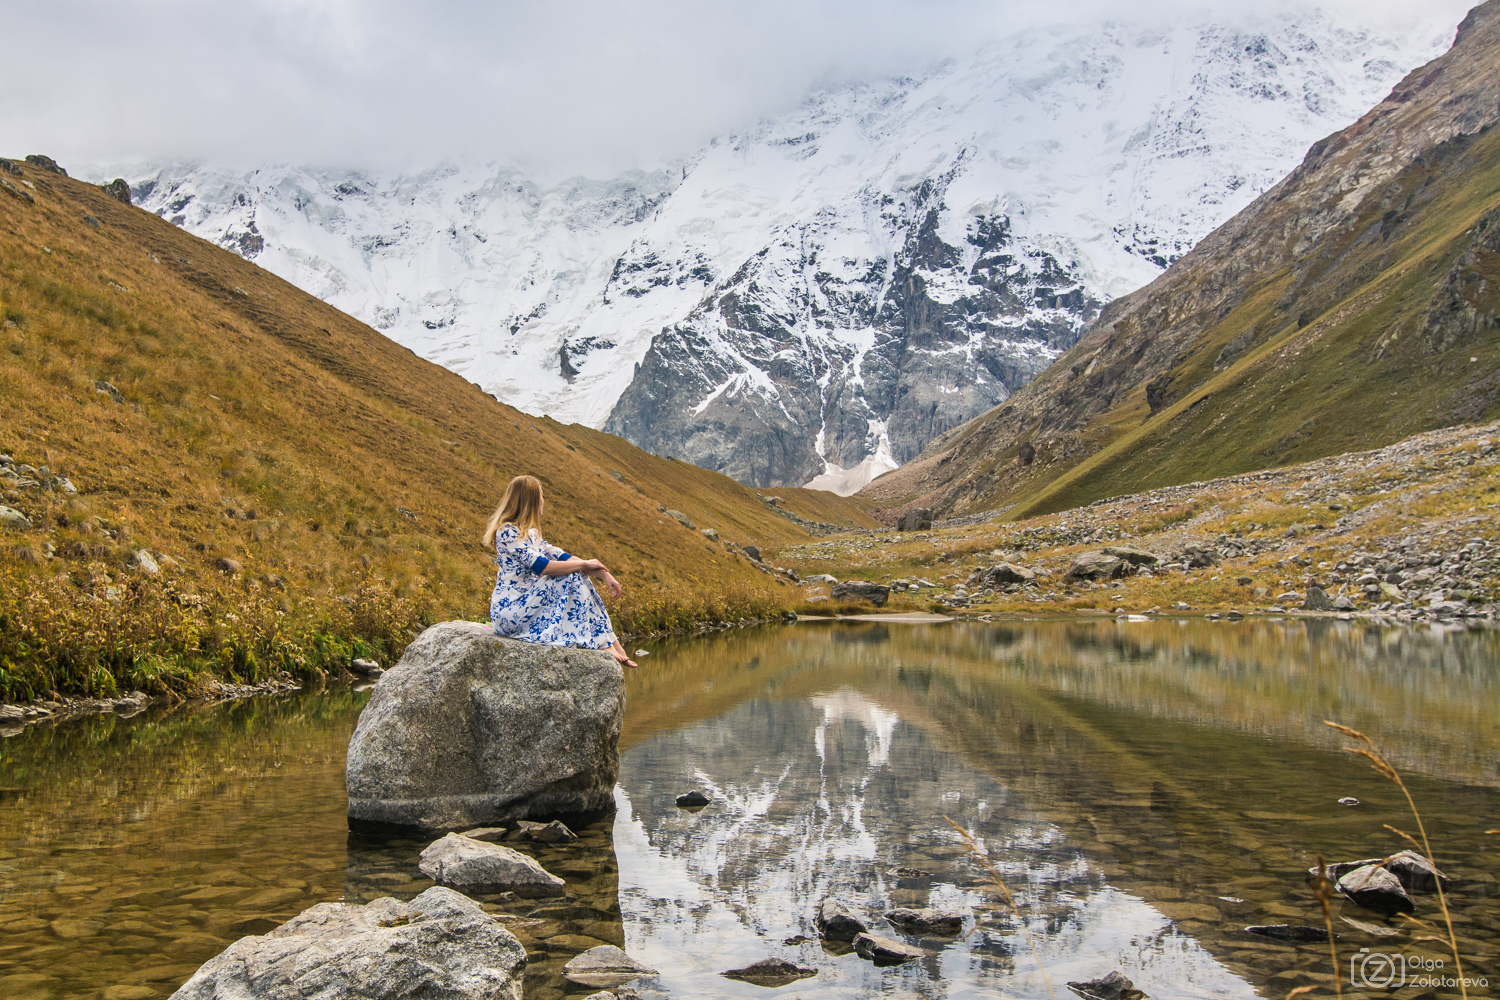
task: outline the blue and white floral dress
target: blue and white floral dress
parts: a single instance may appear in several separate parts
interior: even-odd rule
[[[566,560],[572,556],[545,542],[534,530],[523,536],[514,524],[504,524],[495,536],[498,570],[490,608],[493,630],[500,636],[533,643],[599,649],[608,648],[617,640],[600,596],[582,571],[550,578],[541,574],[550,560]]]

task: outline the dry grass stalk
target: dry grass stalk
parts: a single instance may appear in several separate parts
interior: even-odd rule
[[[1337,996],[1342,997],[1342,987],[1339,971],[1340,967],[1332,922],[1330,903],[1333,892],[1333,886],[1327,875],[1327,869],[1324,856],[1320,853],[1317,857],[1318,869],[1318,882],[1316,891],[1328,936],[1331,960],[1334,971],[1335,992]],[[1305,987],[1293,992],[1290,996],[1310,989],[1313,987]]]
[[[961,827],[945,814],[944,819],[955,829],[963,840],[971,853],[977,858],[988,873],[1015,917],[1032,953],[1050,996],[1056,1000],[1056,996],[1022,914],[1000,875],[990,862],[987,855],[978,845],[970,833]]]
[[[1409,790],[1400,775],[1370,738],[1358,730],[1325,719],[1325,724],[1364,745],[1343,748],[1348,752],[1364,757],[1378,774],[1391,781],[1402,791],[1417,825],[1420,841],[1388,824],[1383,825],[1416,847],[1434,870],[1438,870],[1423,821]],[[1415,940],[1442,942],[1449,947],[1455,963],[1455,975],[1462,997],[1467,998],[1466,982],[1453,923],[1446,901],[1441,878],[1435,878],[1434,882],[1440,908],[1447,931],[1446,940],[1435,937],[1423,937]],[[1335,977],[1339,971],[1335,963]]]

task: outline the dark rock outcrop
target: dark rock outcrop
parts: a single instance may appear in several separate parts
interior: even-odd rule
[[[832,588],[831,596],[836,600],[840,599],[866,601],[878,607],[882,606],[888,601],[890,586],[868,581],[854,580],[845,580]]]
[[[38,170],[59,174],[64,177],[68,176],[67,171],[57,164],[55,160],[49,156],[38,154],[32,154],[25,157],[25,162]]]
[[[473,901],[449,889],[434,886],[406,903],[383,897],[363,906],[340,903],[320,903],[264,935],[244,937],[198,969],[173,995],[173,1000],[215,1000],[223,997],[274,1000],[291,997],[443,997],[455,1000],[519,1000],[526,955],[523,945]]]
[[[132,204],[132,192],[127,182],[122,178],[117,178],[108,183],[100,186],[104,192],[117,200],[127,205]]]
[[[439,831],[491,825],[522,818],[600,812],[611,807],[618,770],[618,739],[624,711],[623,670],[606,652],[537,645],[498,638],[485,624],[457,621],[431,626],[409,646],[399,662],[380,678],[351,738],[346,771],[349,825],[393,826]]]
[[[932,510],[928,508],[916,508],[901,515],[897,522],[897,530],[902,532],[931,530],[933,523]]]

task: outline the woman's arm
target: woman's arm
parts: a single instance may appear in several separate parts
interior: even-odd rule
[[[577,557],[570,557],[566,559],[550,559],[541,571],[541,575],[554,577],[567,575],[577,572],[585,572],[593,575],[605,570],[602,563],[597,560],[588,560]]]
[[[571,556],[567,559],[550,560],[540,571],[541,575],[554,577],[567,575],[577,572],[582,572],[603,582],[613,597],[618,598],[623,590],[618,582],[598,559],[582,559]]]

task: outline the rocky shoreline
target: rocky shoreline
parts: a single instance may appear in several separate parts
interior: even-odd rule
[[[56,694],[26,702],[0,704],[0,739],[20,735],[28,725],[62,722],[105,713],[114,713],[125,719],[132,718],[154,706],[188,703],[204,705],[301,690],[302,685],[289,675],[283,674],[260,683],[247,685],[223,683],[210,678],[185,696],[150,695],[136,689],[116,698],[69,697]]]
[[[853,533],[779,550],[774,558],[791,566],[794,579],[822,581],[804,592],[810,602],[831,596],[821,583],[862,580],[887,589],[894,604],[978,615],[1098,613],[1308,614],[1407,622],[1494,623],[1500,615],[1500,424],[1428,432],[1383,449],[1098,501],[1088,506],[1010,523],[986,517],[922,531]]]

